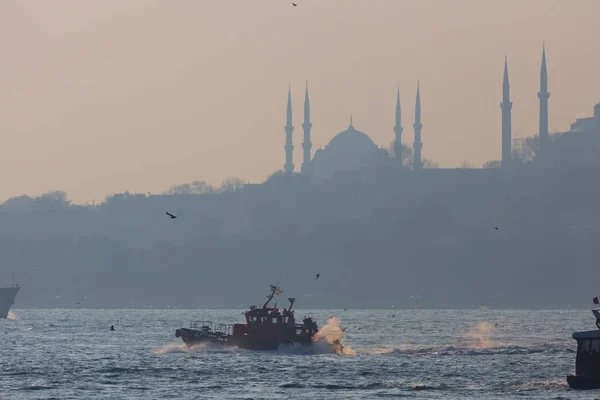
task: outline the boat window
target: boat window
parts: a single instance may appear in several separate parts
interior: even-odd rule
[[[596,355],[600,353],[600,340],[592,340],[591,343],[591,353]]]
[[[590,340],[582,340],[580,343],[579,349],[579,353],[590,353]]]

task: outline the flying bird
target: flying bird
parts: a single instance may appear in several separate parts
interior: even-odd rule
[[[315,275],[316,277],[317,280],[320,276],[320,274],[318,273]]]
[[[292,4],[295,8],[297,5],[297,4],[293,2],[292,3]]]
[[[497,225],[496,227],[494,227],[495,230],[499,230],[498,229]]]
[[[168,212],[165,213],[171,218],[169,219],[176,219],[178,216],[172,214]]]

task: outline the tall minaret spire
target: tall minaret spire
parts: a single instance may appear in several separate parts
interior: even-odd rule
[[[399,86],[398,84],[397,99],[396,108],[395,121],[394,134],[395,132],[394,147],[395,159],[398,164],[402,164],[402,146],[401,135],[403,131],[401,124],[401,112],[400,97]]]
[[[543,151],[547,145],[549,139],[548,122],[548,101],[550,94],[548,91],[548,82],[546,62],[545,45],[544,43],[542,56],[540,78],[540,92],[537,93],[540,100],[539,125],[539,146],[541,151]]]
[[[503,80],[503,100],[500,106],[502,111],[502,167],[505,167],[509,165],[511,158],[511,113],[512,103],[510,100],[510,90],[508,72],[507,59],[505,55],[504,75]]]
[[[420,93],[419,82],[417,82],[417,89],[416,98],[415,113],[414,134],[414,141],[413,145],[414,151],[414,170],[420,170],[422,167],[421,148],[422,150],[421,133],[422,126],[421,119],[421,112]]]
[[[312,145],[310,135],[312,124],[310,121],[310,106],[308,90],[308,82],[306,82],[306,86],[304,108],[304,121],[302,125],[304,132],[304,140],[302,145],[303,149],[303,162],[301,168],[301,172],[305,174],[310,173],[311,153],[311,149]]]
[[[286,121],[285,131],[286,135],[286,143],[285,145],[286,159],[284,167],[285,172],[289,174],[293,173],[294,168],[293,161],[293,152],[292,133],[294,129],[292,125],[292,115],[291,92],[291,87],[289,87],[288,92],[287,114]]]

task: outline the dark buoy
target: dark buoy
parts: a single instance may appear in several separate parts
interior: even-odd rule
[[[110,330],[112,331],[116,330],[114,328],[114,325],[111,325]]]

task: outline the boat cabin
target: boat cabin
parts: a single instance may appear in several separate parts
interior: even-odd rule
[[[309,317],[304,318],[302,324],[296,323],[293,308],[295,298],[288,298],[290,303],[289,307],[281,310],[275,305],[275,307],[269,307],[269,304],[275,294],[279,289],[278,287],[271,285],[271,293],[267,296],[267,300],[261,309],[255,306],[251,306],[249,310],[245,312],[246,324],[235,324],[233,327],[233,336],[245,336],[251,333],[254,335],[283,337],[290,338],[297,336],[310,340],[318,330],[317,324]]]
[[[292,309],[295,299],[290,297],[290,307],[281,312],[279,308],[273,308],[265,307],[261,308],[251,307],[249,311],[245,312],[246,322],[248,326],[287,326],[294,327],[298,330],[297,334],[312,334],[316,333],[317,329],[316,323],[309,317],[304,318],[303,324],[296,324],[294,313],[291,309]]]
[[[288,313],[284,310],[283,314],[279,312],[278,308],[267,308],[265,309],[256,309],[246,312],[246,322],[249,324],[286,324],[290,323],[292,324],[295,322],[293,313]]]
[[[596,377],[600,377],[600,330],[593,330],[595,331],[575,332],[572,336],[577,342],[576,369],[576,376]]]

